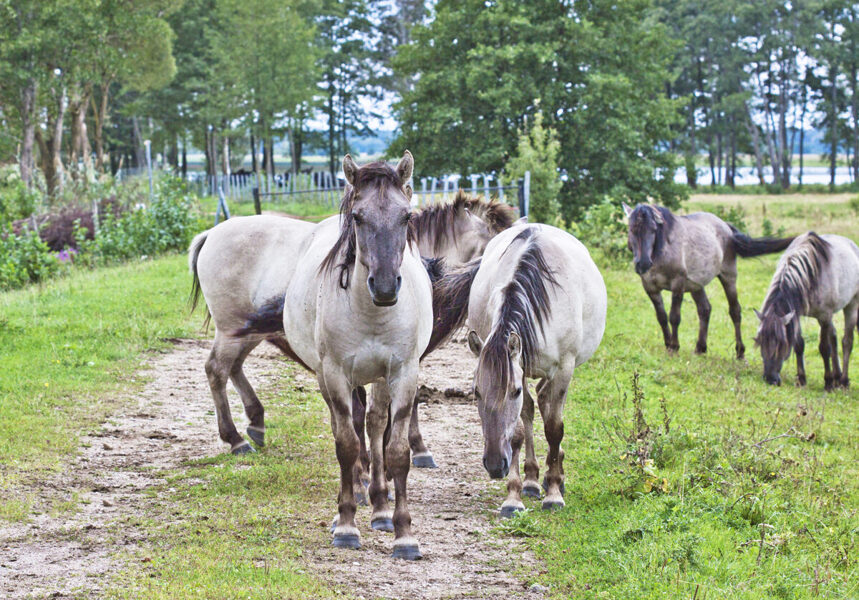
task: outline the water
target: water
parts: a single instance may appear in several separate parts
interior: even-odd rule
[[[830,181],[829,167],[823,167],[819,166],[811,167],[806,166],[803,170],[803,184],[821,184],[828,185]],[[737,167],[737,172],[735,180],[735,185],[758,185],[759,181],[756,168],[751,166]],[[836,167],[835,185],[848,184],[853,182],[852,174],[850,168],[846,166]],[[709,168],[698,168],[698,185],[706,186],[711,184],[711,172]],[[679,183],[687,183],[686,172],[685,168],[679,168],[675,173],[674,182]],[[791,170],[791,184],[799,184],[799,169],[797,164]],[[766,166],[763,170],[766,183],[772,183],[772,168]],[[724,185],[726,168],[721,170],[721,180]]]

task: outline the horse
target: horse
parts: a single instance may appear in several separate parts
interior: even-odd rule
[[[506,517],[524,509],[520,493],[539,497],[538,470],[533,441],[534,403],[527,386],[527,378],[538,378],[537,399],[549,447],[543,509],[563,508],[563,410],[567,392],[574,370],[588,360],[599,346],[605,329],[607,295],[603,278],[584,245],[568,233],[547,225],[518,225],[496,236],[488,245],[481,261],[442,278],[438,284],[438,295],[449,297],[455,311],[467,305],[468,345],[478,359],[473,385],[484,436],[483,465],[491,478],[499,479],[511,474],[507,487],[508,493],[499,513]],[[519,474],[519,452],[524,441],[526,448],[524,486]],[[455,322],[460,317],[447,315],[444,319]],[[460,300],[468,288],[467,303]]]
[[[823,235],[810,232],[796,237],[779,261],[761,310],[755,312],[760,322],[755,342],[761,349],[764,367],[763,377],[771,385],[781,385],[780,370],[794,348],[796,353],[798,386],[806,385],[804,362],[804,345],[799,316],[809,316],[817,319],[820,325],[819,349],[824,365],[824,385],[827,392],[838,386],[849,387],[848,366],[853,343],[853,331],[859,320],[859,248],[853,241],[841,236],[829,234]],[[836,332],[832,321],[833,313],[843,310],[845,324],[842,342],[843,368],[839,367]]]
[[[284,340],[301,363],[315,375],[329,410],[341,476],[336,525],[333,532],[334,547],[360,548],[360,536],[354,521],[355,512],[354,475],[359,468],[360,442],[353,423],[352,406],[354,389],[373,383],[373,393],[367,407],[366,422],[370,440],[372,528],[395,533],[393,557],[413,560],[421,557],[418,542],[412,537],[406,485],[410,462],[407,434],[409,416],[417,384],[419,357],[428,344],[432,328],[432,290],[430,280],[415,246],[406,184],[413,171],[413,157],[407,151],[395,169],[381,161],[358,167],[348,154],[343,161],[343,171],[350,186],[341,202],[340,215],[324,220],[300,244],[295,269],[282,302]],[[246,327],[238,335],[254,332],[258,322],[270,322],[272,310],[249,315]],[[396,504],[393,514],[388,507],[386,471],[394,479]]]
[[[206,364],[206,372],[215,402],[220,438],[230,445],[233,454],[253,453],[253,447],[238,432],[233,422],[227,398],[226,385],[230,378],[239,392],[250,424],[246,431],[252,443],[264,447],[264,409],[243,371],[244,359],[263,341],[270,342],[289,356],[282,334],[282,301],[296,265],[289,257],[296,257],[301,243],[316,224],[279,216],[264,215],[232,218],[196,236],[189,247],[189,269],[193,277],[190,305],[193,310],[202,294],[208,310],[207,321],[212,320],[217,328],[212,350]],[[467,195],[460,191],[453,203],[430,206],[416,213],[412,219],[417,243],[426,257],[443,259],[445,264],[456,266],[481,254],[490,238],[513,223],[513,212],[505,204]],[[420,434],[415,405],[410,430],[413,464],[418,467],[435,467],[435,463]],[[240,336],[234,334],[245,327],[247,314],[269,313],[267,326],[258,322],[256,332]],[[362,442],[362,457],[366,456],[363,441],[364,390],[359,388],[353,409]],[[439,262],[427,260],[425,264],[438,278],[441,266]]]
[[[745,351],[741,333],[741,308],[738,300],[736,283],[737,279],[736,256],[751,257],[784,250],[794,238],[751,238],[711,213],[699,212],[684,216],[674,215],[668,208],[639,203],[633,210],[624,203],[623,208],[628,220],[628,245],[634,256],[634,268],[641,278],[643,286],[655,309],[658,322],[662,330],[665,347],[672,353],[679,350],[678,330],[681,318],[681,307],[684,293],[690,293],[696,304],[699,320],[699,330],[695,353],[706,354],[708,329],[711,308],[704,289],[717,276],[728,300],[729,313],[734,325],[737,359],[743,359]],[[672,293],[670,316],[666,314],[661,293],[664,289]]]

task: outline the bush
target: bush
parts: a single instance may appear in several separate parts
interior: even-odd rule
[[[19,175],[17,167],[11,166],[0,167],[0,223],[5,223],[29,217],[35,210],[38,202],[38,193],[33,190],[28,190]]]
[[[516,156],[507,164],[508,177],[514,180],[524,176],[525,172],[530,171],[529,221],[554,224],[560,213],[558,197],[561,187],[557,166],[560,146],[555,129],[543,127],[543,114],[539,111],[535,116],[534,123],[530,131],[520,132]]]
[[[607,197],[600,203],[589,207],[578,221],[571,223],[569,231],[579,239],[589,250],[592,254],[596,253],[602,256],[603,261],[616,265],[627,261],[630,255],[627,245],[627,227],[624,221],[623,211]]]
[[[59,263],[56,257],[35,231],[24,231],[18,236],[8,227],[5,232],[0,234],[0,290],[4,290],[16,288],[32,283],[41,281],[53,275],[58,268]]]

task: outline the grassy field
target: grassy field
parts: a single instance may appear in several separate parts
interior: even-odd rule
[[[657,598],[853,598],[859,596],[857,561],[859,534],[859,389],[824,393],[815,322],[804,322],[809,387],[793,388],[795,368],[791,360],[782,372],[785,385],[775,389],[763,383],[760,357],[752,342],[757,324],[751,308],[760,307],[777,258],[741,260],[739,286],[748,362],[733,360],[733,336],[724,296],[717,283],[708,288],[713,307],[708,356],[693,355],[697,319],[691,299],[684,303],[680,353],[666,355],[650,304],[629,265],[602,268],[609,293],[608,325],[601,349],[574,377],[565,412],[566,509],[549,515],[537,509],[496,527],[499,538],[524,536],[544,565],[540,573],[522,573],[522,579],[548,585],[554,597]],[[0,295],[0,343],[3,349],[0,383],[0,519],[29,519],[28,481],[37,481],[62,467],[78,447],[78,438],[116,408],[117,399],[142,384],[133,372],[150,349],[165,346],[164,338],[195,335],[201,319],[184,310],[189,280],[183,255],[95,271],[81,271],[42,286]],[[119,574],[113,596],[171,598],[282,598],[327,597],[335,593],[301,567],[302,546],[327,543],[327,529],[307,520],[319,501],[331,504],[335,468],[329,432],[322,422],[326,409],[315,391],[287,385],[273,400],[267,395],[269,449],[248,460],[221,455],[168,475],[169,483],[152,493],[151,514],[121,526],[141,529],[154,545]],[[848,196],[744,196],[740,198],[704,195],[686,204],[689,211],[742,204],[750,231],[760,235],[764,217],[791,234],[808,228],[857,236],[859,218],[848,208]],[[635,419],[634,373],[639,380],[641,419]]]

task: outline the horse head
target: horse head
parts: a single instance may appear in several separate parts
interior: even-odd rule
[[[348,203],[340,209],[344,219],[343,227],[353,239],[355,258],[368,270],[367,285],[373,302],[378,306],[391,306],[396,304],[401,283],[400,269],[406,244],[410,237],[410,209],[408,183],[413,171],[413,156],[406,150],[395,169],[383,162],[372,163],[359,167],[348,153],[343,159],[343,170],[347,181],[351,187]]]
[[[664,230],[665,224],[665,218],[661,210],[657,207],[645,204],[639,204],[633,210],[624,203],[623,207],[628,219],[628,246],[634,255],[634,265],[636,273],[642,275],[650,269],[665,240]]]
[[[781,385],[780,372],[783,364],[788,358],[799,334],[798,317],[795,311],[791,310],[784,315],[780,315],[771,307],[765,307],[763,312],[754,311],[760,322],[755,341],[756,345],[760,347],[764,366],[764,380],[771,385]]]

